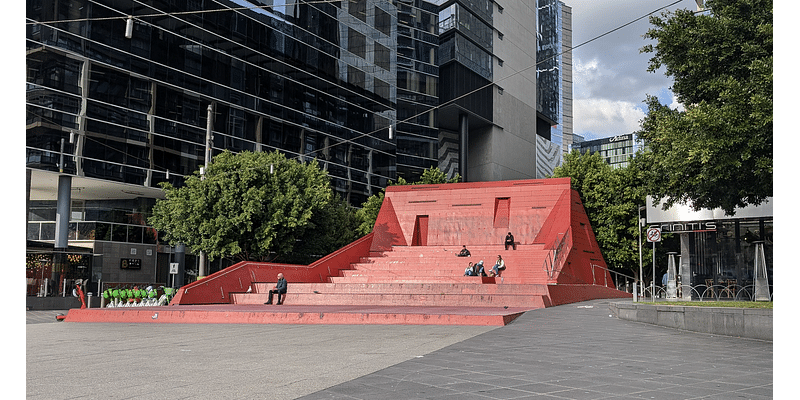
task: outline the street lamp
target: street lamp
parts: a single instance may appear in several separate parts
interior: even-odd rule
[[[210,103],[207,108],[207,123],[205,147],[205,155],[204,168],[201,168],[201,179],[204,179],[205,173],[208,169],[209,163],[211,156],[211,148],[213,136],[212,137],[213,113],[213,108]],[[207,276],[208,269],[207,264],[207,256],[205,252],[201,250],[198,271],[198,279]]]
[[[638,209],[638,226],[637,226],[639,242],[639,282],[640,280],[639,289],[639,295],[643,298],[643,285],[642,248],[641,229],[645,224],[645,220],[641,216],[641,212],[647,208],[644,206],[639,206]]]

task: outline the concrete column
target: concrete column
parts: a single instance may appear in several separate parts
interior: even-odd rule
[[[688,301],[692,299],[691,284],[692,286],[692,274],[690,262],[689,239],[689,233],[680,233],[680,242],[681,250],[680,261],[681,291],[682,292],[681,299]]]
[[[459,149],[459,172],[463,182],[469,182],[468,173],[468,154],[469,118],[467,114],[461,114],[459,117],[459,130],[460,134],[459,141],[460,142]]]
[[[30,199],[31,181],[32,173],[32,169],[26,169],[26,203],[25,208],[26,224],[25,228],[27,232],[27,227],[29,220],[29,215],[30,205],[29,207]]]
[[[55,240],[54,248],[58,249],[66,249],[68,246],[68,227],[71,210],[71,176],[65,175],[61,175],[58,179],[58,191],[56,215]]]
[[[60,175],[58,179],[58,193],[56,209],[56,215],[55,238],[53,258],[53,267],[51,275],[51,280],[57,284],[61,281],[59,276],[65,272],[67,262],[66,251],[68,247],[69,220],[71,209],[71,176],[65,175]],[[60,293],[63,287],[56,287],[53,293]]]
[[[177,262],[179,265],[178,269],[178,273],[175,278],[175,286],[179,288],[182,286],[185,279],[185,244],[179,242],[175,248],[174,258],[173,262]],[[167,282],[167,284],[171,284],[171,282]]]

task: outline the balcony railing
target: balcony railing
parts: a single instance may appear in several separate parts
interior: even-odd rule
[[[157,232],[153,227],[140,225],[95,221],[74,221],[69,223],[68,230],[68,240],[73,241],[106,241],[121,242],[143,244],[156,244],[157,240]],[[55,241],[55,221],[28,221],[27,240],[44,241]]]

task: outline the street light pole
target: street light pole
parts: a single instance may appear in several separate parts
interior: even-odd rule
[[[211,156],[212,137],[213,113],[213,108],[210,103],[207,108],[207,125],[206,129],[205,152],[204,168],[201,172],[201,179],[203,179],[208,168]],[[198,271],[198,280],[207,276],[208,269],[207,262],[207,256],[205,252],[201,250]]]
[[[643,296],[643,266],[642,246],[641,229],[644,224],[643,223],[641,215],[641,211],[645,209],[645,206],[639,206],[638,209],[638,217],[637,226],[639,242],[639,282],[640,280],[639,291],[640,291],[639,295]]]

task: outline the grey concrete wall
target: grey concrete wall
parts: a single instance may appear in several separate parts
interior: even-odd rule
[[[661,305],[627,302],[616,302],[610,304],[611,312],[621,319],[646,323],[695,332],[773,341],[773,309],[750,309],[719,307],[702,307]]]
[[[507,93],[524,103],[533,106],[535,115],[537,79],[535,66],[537,49],[536,24],[536,2],[520,1],[505,1],[503,5],[504,10],[501,14],[494,3],[491,7],[496,7],[492,15],[493,23],[495,30],[492,44],[495,57],[493,61],[493,81]],[[503,61],[502,65],[499,64],[499,59]],[[535,124],[531,129],[535,130]]]
[[[469,141],[469,167],[470,181],[494,181],[528,179],[536,179],[536,159],[537,155],[536,134],[536,114],[535,105],[527,104],[506,92],[502,94],[495,88],[493,96],[494,112],[494,124],[486,127],[471,130]]]

